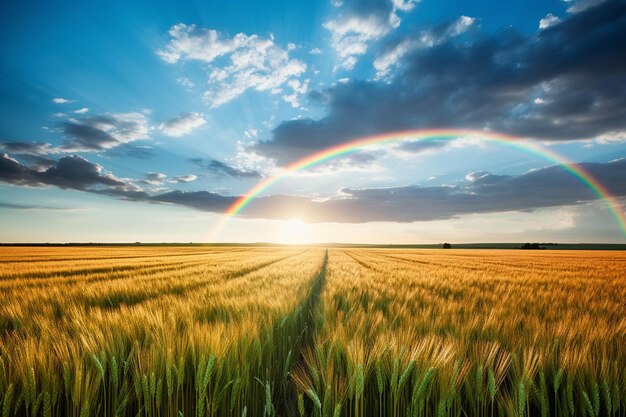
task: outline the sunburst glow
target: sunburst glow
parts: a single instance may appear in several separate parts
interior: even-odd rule
[[[282,237],[281,239],[283,243],[292,244],[301,244],[310,243],[312,237],[310,233],[311,227],[298,218],[295,218],[281,223],[281,230],[280,234]]]

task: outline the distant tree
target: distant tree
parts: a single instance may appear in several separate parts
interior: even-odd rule
[[[444,243],[443,245],[443,249],[451,249],[451,244],[449,243]]]
[[[543,249],[540,245],[539,243],[524,243],[521,247],[521,249],[527,249],[534,250]]]

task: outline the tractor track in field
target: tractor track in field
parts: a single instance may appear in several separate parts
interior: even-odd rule
[[[326,281],[328,261],[328,250],[325,250],[323,259],[318,271],[306,282],[307,291],[294,308],[285,315],[279,317],[270,325],[260,332],[261,336],[260,343],[262,355],[252,366],[257,367],[257,374],[251,374],[251,383],[257,389],[252,391],[247,403],[249,415],[260,416],[298,417],[298,391],[291,375],[293,370],[304,365],[304,357],[302,353],[314,347],[321,320],[319,320],[321,311],[320,306],[321,295]]]
[[[298,416],[298,397],[296,387],[291,377],[291,373],[294,368],[304,366],[304,351],[314,347],[319,329],[317,318],[321,307],[321,295],[326,283],[328,263],[328,249],[326,249],[323,262],[319,272],[312,282],[311,289],[308,294],[299,307],[301,315],[303,313],[303,328],[301,334],[303,336],[298,346],[294,346],[297,350],[297,357],[293,362],[289,368],[289,375],[286,380],[283,396],[284,401],[283,408],[279,408],[276,415],[281,416]]]
[[[374,266],[363,261],[354,256],[351,252],[344,250],[343,249],[343,253],[346,255],[361,266],[365,268],[379,273],[384,272]]]
[[[370,255],[385,259],[411,264],[428,265],[434,267],[442,267],[453,268],[461,270],[469,270],[473,271],[483,269],[479,267],[469,266],[452,265],[448,263],[421,260],[409,258],[405,258],[400,256],[395,255],[390,255],[382,254],[374,252],[369,252]]]
[[[292,255],[287,256],[282,258],[266,262],[259,265],[255,265],[254,267],[246,268],[233,272],[235,273],[229,274],[226,278],[227,280],[238,278],[240,277],[277,263],[294,257],[303,255],[310,250],[306,249],[305,250]]]

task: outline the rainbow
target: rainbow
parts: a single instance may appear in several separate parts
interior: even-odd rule
[[[264,179],[235,201],[229,208],[222,219],[212,231],[211,240],[216,237],[232,217],[242,212],[255,198],[281,180],[293,173],[304,170],[337,157],[351,153],[371,145],[377,145],[409,140],[418,141],[441,140],[453,140],[463,137],[475,137],[524,151],[561,166],[569,173],[587,187],[600,199],[605,201],[611,214],[622,234],[626,237],[626,217],[618,200],[611,194],[609,190],[579,165],[575,164],[556,152],[518,137],[495,132],[467,129],[418,129],[379,134],[356,139],[318,151],[283,168],[279,174]]]

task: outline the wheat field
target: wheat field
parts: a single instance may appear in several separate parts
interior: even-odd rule
[[[594,251],[443,250],[296,247],[127,246],[123,247],[2,247],[0,251],[0,409],[2,416],[479,416],[626,416],[626,252]]]

